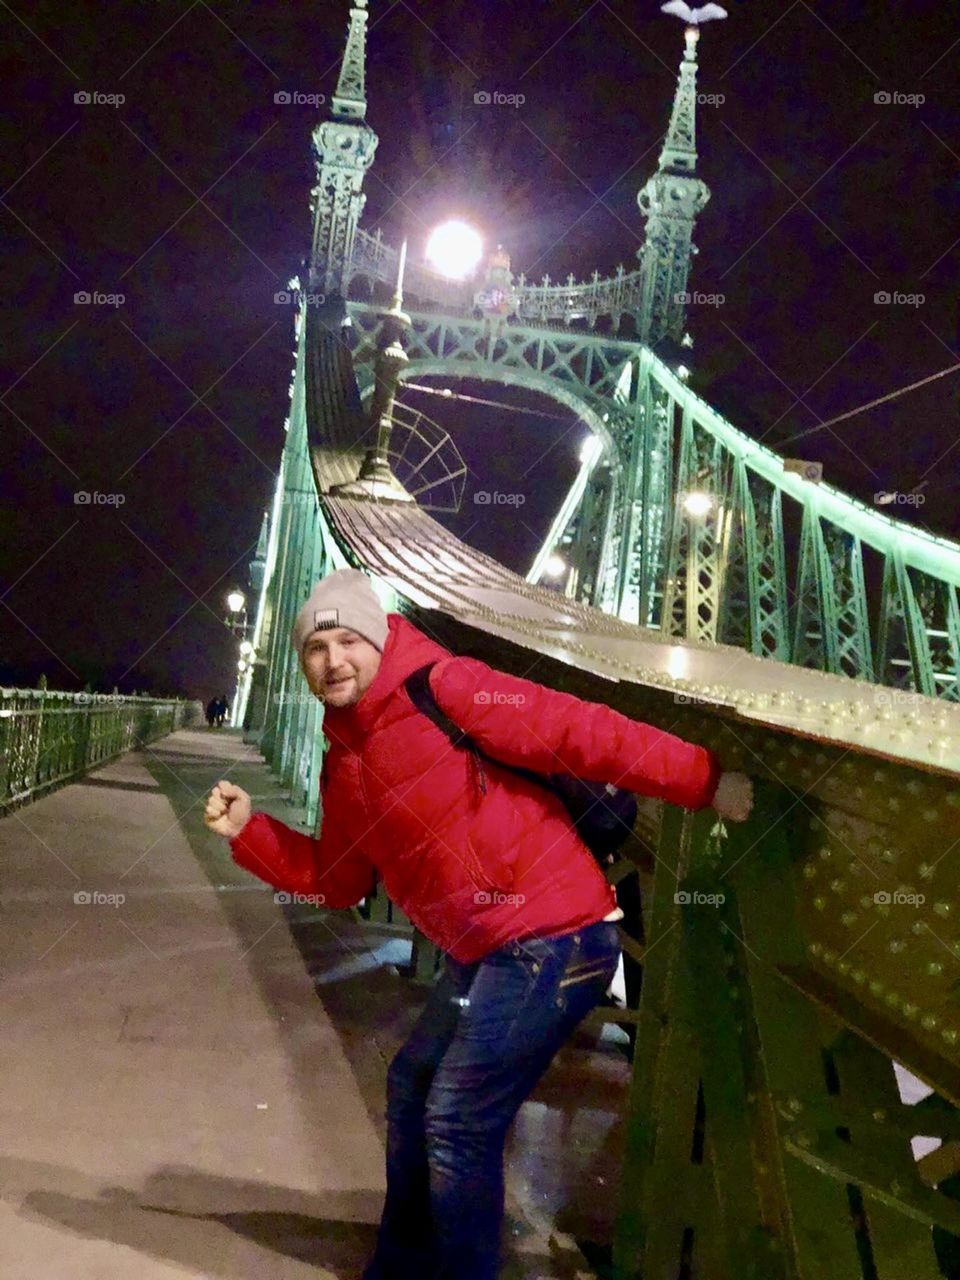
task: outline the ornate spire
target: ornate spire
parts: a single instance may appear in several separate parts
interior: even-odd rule
[[[264,512],[262,519],[258,542],[254,558],[249,565],[248,576],[251,587],[255,593],[259,595],[263,584],[266,563],[268,556],[269,528],[269,512]]]
[[[345,296],[351,275],[351,262],[357,227],[366,199],[362,190],[365,173],[372,163],[378,141],[377,135],[365,122],[365,56],[367,0],[356,0],[351,10],[347,41],[330,118],[320,123],[314,131],[314,143],[317,155],[318,182],[312,192],[314,225],[309,274],[311,291]]]
[[[363,121],[366,111],[365,84],[365,55],[367,12],[367,0],[355,0],[350,12],[350,23],[346,47],[341,66],[337,88],[332,100],[334,118]]]
[[[651,346],[667,335],[679,342],[683,334],[690,262],[696,248],[692,242],[695,219],[710,198],[709,187],[695,175],[697,157],[695,135],[698,27],[691,22],[685,30],[685,47],[669,125],[656,172],[638,193],[638,204],[646,219],[645,244],[638,254],[643,272],[640,307],[636,317],[639,340]]]
[[[678,87],[675,95],[670,122],[657,168],[677,173],[694,173],[696,165],[696,77],[697,73],[696,46],[699,39],[699,29],[694,26],[688,26],[685,31],[685,45],[684,58],[680,66]]]

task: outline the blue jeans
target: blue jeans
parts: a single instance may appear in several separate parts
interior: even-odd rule
[[[375,1254],[363,1280],[494,1280],[498,1273],[504,1200],[503,1152],[507,1132],[516,1112],[577,1024],[601,1000],[616,970],[620,952],[616,924],[599,922],[571,934],[512,943],[467,966],[447,958],[445,968],[409,1038],[389,1066],[387,1094],[387,1195]]]

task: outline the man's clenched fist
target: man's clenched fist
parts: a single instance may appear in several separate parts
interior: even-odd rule
[[[248,793],[230,781],[221,780],[213,788],[207,800],[204,816],[206,824],[211,831],[225,838],[229,839],[238,835],[251,817],[252,809],[251,798]]]
[[[733,771],[725,772],[721,774],[712,804],[715,811],[722,817],[735,822],[744,821],[749,815],[753,806],[753,787],[751,779],[745,774]]]

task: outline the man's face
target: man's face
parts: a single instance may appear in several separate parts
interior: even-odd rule
[[[355,704],[367,690],[377,673],[382,657],[381,652],[368,640],[347,628],[314,631],[304,644],[301,656],[301,663],[311,691],[327,705],[333,707],[343,707]]]

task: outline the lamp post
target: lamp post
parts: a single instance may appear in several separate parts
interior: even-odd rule
[[[237,675],[233,697],[231,701],[230,720],[231,726],[235,727],[240,703],[241,685],[254,660],[254,647],[248,636],[249,627],[245,594],[238,589],[234,589],[226,596],[226,605],[228,613],[225,623],[239,640],[239,659],[237,663]]]

